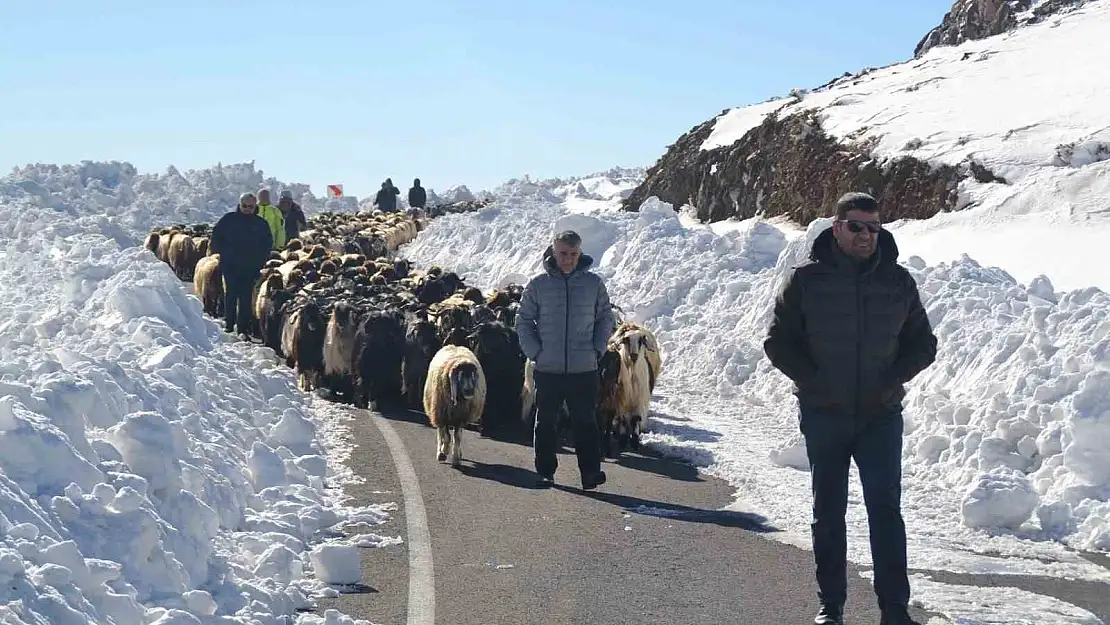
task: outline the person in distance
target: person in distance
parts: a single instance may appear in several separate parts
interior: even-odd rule
[[[283,214],[277,207],[270,203],[270,191],[267,189],[260,189],[257,196],[258,206],[258,215],[264,219],[268,225],[271,236],[273,248],[279,250],[283,248],[285,244],[285,226]]]
[[[842,625],[847,591],[846,562],[846,515],[850,461],[854,459],[858,468],[869,522],[871,552],[874,564],[874,588],[882,615],[881,625],[916,625],[908,613],[910,590],[907,571],[906,536],[901,510],[901,473],[904,385],[935,361],[938,344],[912,275],[897,263],[898,249],[891,233],[882,228],[877,200],[864,193],[847,193],[838,200],[834,224],[814,240],[809,262],[796,268],[775,301],[773,318],[763,347],[772,364],[795,383],[800,411],[800,426],[806,445],[812,480],[813,518],[811,525],[820,610],[814,621],[818,625]]]
[[[279,199],[278,208],[282,214],[284,222],[285,240],[287,242],[299,236],[300,231],[307,228],[307,222],[303,211],[300,205],[293,201],[292,192],[289,190],[283,190],[280,195]]]
[[[410,207],[422,209],[425,208],[427,198],[426,191],[421,185],[420,178],[415,178],[412,186],[408,192],[408,203]]]

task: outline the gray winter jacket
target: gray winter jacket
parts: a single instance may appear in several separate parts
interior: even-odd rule
[[[564,374],[582,373],[596,370],[598,360],[605,350],[608,339],[614,330],[610,300],[602,278],[588,270],[594,262],[591,256],[582,254],[574,271],[566,275],[556,266],[550,246],[544,254],[544,272],[533,277],[525,287],[516,321],[520,345],[528,358],[534,361],[536,372]]]

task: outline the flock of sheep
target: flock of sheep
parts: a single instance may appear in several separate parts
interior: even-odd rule
[[[531,363],[522,353],[514,326],[524,287],[515,284],[484,294],[454,273],[435,266],[422,271],[396,255],[400,247],[416,238],[431,219],[426,212],[412,208],[404,213],[318,213],[309,219],[309,229],[274,253],[259,274],[253,296],[251,338],[270,348],[296,372],[301,390],[325,389],[333,400],[373,409],[387,405],[422,410],[437,431],[437,460],[457,466],[461,461],[460,435],[462,427],[479,425],[485,434],[528,425],[534,417],[535,395]],[[646,326],[620,318],[618,308],[613,312],[617,327],[599,364],[600,388],[597,417],[605,456],[615,457],[622,448],[638,449],[652,393],[663,366],[659,345]],[[191,281],[207,315],[223,317],[223,287],[219,255],[208,253],[209,225],[165,227],[148,235],[144,246],[169,266],[181,280]],[[462,202],[438,209],[435,215],[477,210],[482,202]]]

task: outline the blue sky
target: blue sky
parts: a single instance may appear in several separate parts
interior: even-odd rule
[[[0,4],[0,86],[0,172],[26,163],[73,163],[85,159],[130,161],[142,171],[163,171],[169,163],[185,169],[252,160],[267,174],[288,182],[306,182],[321,196],[327,183],[343,183],[348,194],[369,195],[387,175],[404,190],[416,176],[434,190],[465,182],[471,189],[488,188],[515,176],[564,177],[625,165],[651,165],[679,135],[724,109],[783,95],[793,87],[814,87],[846,71],[908,59],[920,38],[944,16],[952,0],[562,0],[558,2],[490,0],[326,1],[305,2],[238,0],[103,0],[99,2],[6,0]]]

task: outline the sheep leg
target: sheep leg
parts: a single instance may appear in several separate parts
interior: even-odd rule
[[[447,426],[437,426],[437,456],[436,458],[438,462],[443,462],[447,460],[448,444],[449,446],[450,439]]]
[[[461,447],[461,426],[456,425],[451,430],[451,462],[452,466],[457,468],[461,463],[462,456]]]

